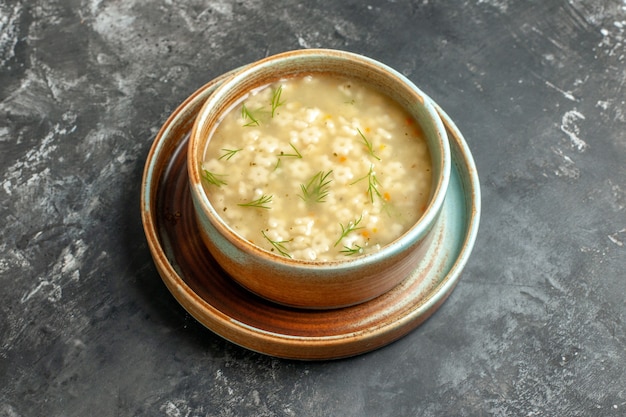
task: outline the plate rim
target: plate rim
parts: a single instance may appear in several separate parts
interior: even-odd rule
[[[448,297],[456,285],[473,249],[480,221],[481,206],[480,185],[477,170],[470,150],[461,132],[449,116],[436,102],[432,101],[447,130],[453,153],[453,164],[461,180],[461,187],[465,182],[468,187],[463,190],[466,206],[467,224],[463,242],[459,244],[458,255],[443,278],[430,291],[428,295],[406,314],[362,331],[328,336],[295,336],[271,332],[246,324],[227,315],[213,306],[193,291],[179,274],[167,255],[163,246],[154,212],[156,207],[160,179],[165,173],[156,166],[162,155],[171,131],[181,124],[192,125],[196,114],[206,99],[219,84],[238,70],[236,69],[216,77],[201,87],[184,100],[169,116],[155,137],[147,157],[142,178],[141,195],[141,214],[143,227],[151,254],[159,274],[168,289],[185,310],[209,330],[239,346],[267,355],[292,359],[335,359],[365,353],[388,344],[409,333],[431,316]],[[467,176],[460,176],[459,165],[467,172]]]

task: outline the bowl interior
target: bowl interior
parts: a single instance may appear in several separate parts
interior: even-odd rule
[[[285,258],[261,249],[241,238],[220,216],[209,201],[201,182],[202,162],[208,144],[216,127],[227,112],[237,104],[250,91],[285,78],[316,73],[352,78],[368,85],[396,101],[421,127],[428,145],[432,164],[432,174],[431,195],[425,212],[419,221],[399,238],[383,247],[380,251],[364,256],[324,264],[333,265],[340,263],[344,264],[370,262],[398,251],[423,238],[436,219],[443,203],[450,175],[450,151],[445,129],[429,98],[407,78],[385,65],[365,57],[341,51],[325,50],[304,50],[290,52],[267,58],[242,69],[217,89],[205,103],[197,118],[190,138],[188,166],[192,193],[196,199],[197,209],[202,211],[217,230],[241,250],[262,256],[273,256],[285,263],[307,264],[307,261]],[[320,267],[320,262],[314,262],[316,267]]]

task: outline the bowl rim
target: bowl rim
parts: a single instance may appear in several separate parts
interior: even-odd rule
[[[435,222],[443,206],[451,174],[451,151],[446,129],[432,99],[404,75],[384,63],[356,53],[331,49],[299,49],[272,55],[237,69],[219,85],[203,104],[194,122],[189,139],[187,163],[191,193],[197,206],[215,229],[231,244],[249,256],[276,261],[276,264],[301,269],[314,269],[318,271],[331,270],[345,270],[358,269],[383,260],[390,255],[402,252],[407,247],[424,238],[429,229]],[[378,251],[351,258],[320,261],[313,261],[296,258],[288,258],[268,251],[248,241],[231,228],[212,206],[202,184],[201,175],[197,156],[204,151],[204,142],[200,135],[209,113],[229,91],[255,74],[278,63],[307,59],[312,61],[329,58],[371,67],[380,73],[384,73],[410,89],[417,97],[433,124],[441,157],[439,163],[440,175],[426,209],[417,222],[397,238],[381,247]],[[228,111],[227,107],[220,110],[221,115]]]

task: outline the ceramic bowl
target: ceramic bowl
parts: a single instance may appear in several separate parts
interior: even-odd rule
[[[372,299],[391,290],[411,274],[421,262],[428,262],[424,255],[432,243],[432,230],[442,209],[450,177],[451,163],[450,149],[445,128],[431,100],[408,79],[388,66],[366,57],[347,52],[331,50],[297,50],[269,57],[251,64],[237,71],[219,87],[205,102],[196,119],[189,139],[187,164],[192,200],[201,238],[214,258],[230,277],[250,291],[266,299],[283,305],[311,309],[330,309],[358,304]],[[425,135],[432,162],[431,196],[425,212],[416,224],[397,239],[371,254],[334,261],[307,261],[287,258],[260,248],[237,234],[212,206],[202,183],[202,160],[213,129],[228,110],[252,90],[287,77],[312,73],[321,73],[349,77],[366,83],[395,100],[420,124]]]

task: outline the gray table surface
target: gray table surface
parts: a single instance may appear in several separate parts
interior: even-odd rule
[[[626,3],[621,0],[435,0],[306,1],[156,1],[0,0],[0,391],[0,416],[485,416],[626,416]],[[140,184],[145,158],[157,131],[172,111],[193,91],[223,72],[276,52],[308,47],[327,47],[357,52],[385,62],[413,80],[450,114],[467,139],[481,178],[483,214],[475,249],[455,292],[433,317],[406,337],[377,351],[349,359],[325,362],[287,361],[256,354],[227,342],[200,325],[179,306],[157,275],[145,240],[139,212]]]

